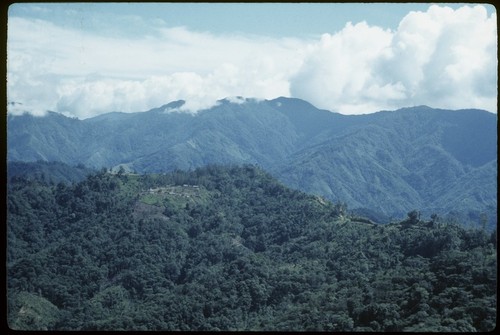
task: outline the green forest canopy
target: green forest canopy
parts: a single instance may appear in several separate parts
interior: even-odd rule
[[[110,174],[104,169],[77,183],[52,185],[35,179],[14,178],[8,185],[7,269],[8,291],[8,323],[12,329],[79,330],[313,330],[336,331],[490,331],[496,326],[497,234],[446,222],[435,215],[427,221],[419,217],[418,212],[410,212],[407,220],[381,225],[349,214],[345,205],[332,203],[285,187],[260,169],[252,166],[234,167],[208,166],[191,172],[177,171],[167,174],[136,175],[122,173]]]

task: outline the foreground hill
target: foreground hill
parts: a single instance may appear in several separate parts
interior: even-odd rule
[[[319,109],[300,99],[279,98],[273,100],[259,101],[247,99],[242,103],[232,103],[224,99],[216,106],[193,115],[174,111],[184,103],[179,101],[142,113],[111,113],[84,120],[71,119],[53,112],[41,118],[28,115],[8,117],[8,161],[60,161],[71,165],[82,164],[94,168],[122,166],[128,170],[142,173],[172,171],[176,169],[192,169],[209,164],[258,164],[288,185],[312,193],[324,196],[333,201],[346,201],[351,208],[363,207],[388,215],[399,217],[415,207],[427,213],[460,211],[464,217],[476,217],[481,213],[487,213],[492,223],[496,221],[496,205],[497,149],[497,115],[479,110],[439,110],[423,106],[356,116],[346,116]]]
[[[347,215],[345,206],[289,189],[256,167],[220,167],[210,166],[189,172],[178,171],[165,175],[148,175],[110,174],[102,171],[72,185],[52,185],[16,177],[8,184],[8,246],[7,250],[8,314],[9,327],[17,329],[78,330],[278,330],[373,331],[490,331],[496,326],[496,234],[474,229],[468,230],[434,216],[431,220],[420,220],[416,212],[410,212],[406,221],[384,225],[374,225],[368,220]]]

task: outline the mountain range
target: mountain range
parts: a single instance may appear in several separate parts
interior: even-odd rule
[[[145,112],[129,113],[113,112],[82,120],[51,112],[42,118],[28,114],[7,116],[7,158],[9,162],[57,161],[72,165],[82,164],[94,168],[119,168],[140,173],[188,170],[211,164],[254,164],[260,166],[288,186],[325,197],[333,201],[344,202],[350,207],[372,211],[388,216],[400,216],[415,208],[425,213],[460,213],[474,220],[483,212],[496,222],[497,186],[497,115],[478,109],[446,110],[420,106],[362,115],[344,115],[317,108],[304,100],[282,97],[272,100],[240,99],[236,100],[221,99],[216,106],[193,114],[178,111],[185,101],[176,101]]]

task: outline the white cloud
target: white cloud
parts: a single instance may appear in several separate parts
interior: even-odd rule
[[[422,102],[430,100],[433,104],[454,108],[461,108],[473,103],[491,111],[496,111],[496,106],[489,105],[488,100],[481,98],[496,95],[497,51],[497,42],[496,19],[495,14],[488,19],[486,11],[482,6],[470,7],[466,6],[454,11],[448,7],[431,6],[426,13],[410,13],[401,23],[395,35],[396,43],[392,46],[393,58],[382,60],[383,69],[391,68],[389,79],[401,81],[407,90],[408,101]],[[400,69],[407,69],[407,71],[397,71]]]
[[[489,17],[483,6],[465,6],[456,10],[433,5],[425,12],[411,12],[403,19],[395,32],[384,31],[377,27],[371,27],[363,22],[355,25],[349,24],[341,31],[333,35],[326,34],[305,58],[303,66],[295,77],[291,78],[291,94],[306,99],[320,107],[332,109],[348,114],[366,113],[384,109],[392,109],[406,106],[426,104],[434,107],[451,108],[463,108],[474,107],[496,112],[497,72],[497,44],[496,13]]]
[[[263,37],[227,36],[217,36],[207,33],[196,33],[181,27],[161,30],[157,36],[147,36],[141,39],[110,38],[82,32],[63,29],[45,21],[24,19],[14,17],[9,20],[8,100],[26,102],[30,101],[46,108],[85,118],[101,113],[117,110],[128,112],[146,110],[179,99],[187,100],[184,109],[191,111],[212,106],[218,99],[237,95],[253,97],[268,98],[289,94],[288,75],[301,62],[298,53],[301,49],[302,42],[290,39],[275,40]]]
[[[246,97],[261,97],[269,99],[282,95],[288,95],[288,83],[284,81],[270,79],[267,83],[257,74],[245,73],[239,68],[231,64],[223,64],[205,77],[194,72],[176,72],[171,75],[151,76],[144,80],[130,80],[108,79],[73,80],[61,81],[57,91],[59,97],[56,110],[82,118],[86,118],[107,111],[123,111],[128,112],[143,111],[160,106],[168,102],[181,99],[187,101],[179,110],[193,112],[214,106],[219,99],[239,95]]]
[[[378,97],[373,97],[373,91],[378,89],[370,86],[377,85],[377,80],[372,72],[372,67],[385,48],[389,47],[392,39],[392,34],[377,27],[370,27],[364,21],[355,25],[348,23],[342,31],[334,35],[324,34],[319,42],[311,48],[305,58],[304,64],[296,75],[291,78],[291,95],[304,98],[324,108],[335,109],[341,112],[351,113],[353,108],[369,103]],[[393,86],[384,84],[385,91],[391,91]],[[371,87],[371,93],[367,97],[366,90]]]
[[[496,15],[488,16],[483,6],[465,6],[456,10],[432,5],[426,12],[410,12],[401,22],[396,31],[385,30],[365,23],[348,24],[339,32],[305,40],[233,34],[217,35],[206,32],[194,32],[184,27],[166,28],[163,22],[156,20],[146,36],[125,37],[121,34],[99,34],[86,30],[72,30],[43,20],[8,17],[8,100],[21,102],[25,108],[53,110],[84,118],[110,111],[144,111],[178,99],[187,100],[181,110],[194,111],[212,106],[222,98],[239,96],[271,99],[280,96],[292,96],[305,99],[320,107],[348,114],[355,114],[422,104],[445,108],[482,108],[496,113],[497,71],[497,44]],[[140,17],[127,17],[126,22],[141,21]],[[9,113],[16,113],[16,109],[9,109]]]

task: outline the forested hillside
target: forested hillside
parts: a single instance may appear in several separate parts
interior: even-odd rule
[[[169,172],[178,169],[187,170],[212,164],[257,164],[288,186],[325,197],[334,202],[346,202],[350,207],[375,212],[376,216],[401,218],[413,208],[418,208],[428,216],[434,212],[453,213],[455,217],[475,224],[481,214],[486,214],[492,227],[496,225],[497,133],[497,118],[495,114],[473,109],[452,111],[422,106],[362,115],[343,115],[318,109],[302,99],[278,98],[273,100],[242,99],[239,104],[222,99],[216,107],[193,114],[175,112],[185,102],[177,101],[149,111],[129,114],[114,112],[83,120],[69,118],[57,113],[49,113],[43,117],[9,115],[7,119],[7,156],[9,161],[57,161],[72,165],[82,164],[95,169],[123,166],[126,170],[141,173]]]
[[[16,161],[16,162],[7,162],[7,176],[8,180],[19,178],[36,180],[51,184],[63,183],[70,184],[74,182],[78,182],[84,180],[89,175],[97,171],[86,167],[81,164],[77,166],[72,166],[59,162],[47,162],[43,161],[33,162],[24,162]]]
[[[420,216],[417,210],[409,212],[406,220],[379,226],[364,218],[351,215],[345,205],[289,189],[260,169],[252,166],[234,167],[209,166],[189,172],[177,171],[167,174],[133,175],[121,171],[111,174],[102,170],[75,184],[52,184],[34,179],[13,178],[8,184],[7,247],[8,321],[12,329],[77,330],[282,330],[369,331],[490,331],[496,326],[497,232],[489,233],[481,229],[468,229],[440,218],[439,213],[431,218]]]

